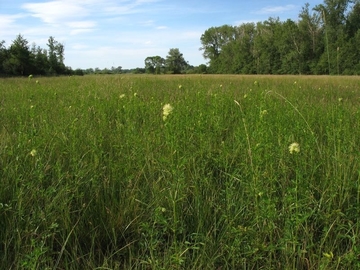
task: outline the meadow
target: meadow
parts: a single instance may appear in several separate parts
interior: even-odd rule
[[[360,269],[360,81],[359,77],[193,75],[184,76],[94,75],[81,77],[31,78],[9,78],[0,80],[0,264],[2,269]]]

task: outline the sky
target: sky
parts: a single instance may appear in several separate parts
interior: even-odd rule
[[[52,36],[65,46],[65,65],[76,69],[121,67],[126,70],[138,67],[144,68],[145,57],[158,55],[165,58],[171,48],[178,48],[188,63],[194,66],[208,63],[202,56],[200,37],[208,29],[226,24],[236,26],[243,23],[264,21],[271,17],[278,18],[282,21],[289,19],[297,21],[302,7],[308,2],[311,8],[324,2],[320,0],[304,0],[304,2],[295,0],[274,0],[270,1],[256,0],[244,1],[228,0],[85,0],[0,0],[0,39],[5,41],[5,47],[9,47],[19,33],[31,44],[34,43],[42,48],[46,49],[48,37]]]

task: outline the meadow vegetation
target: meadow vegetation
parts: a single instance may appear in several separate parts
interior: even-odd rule
[[[185,76],[94,75],[81,77],[29,78],[14,78],[0,79],[0,264],[3,269],[360,269],[360,155],[359,150],[360,128],[360,82],[358,77],[196,75]]]

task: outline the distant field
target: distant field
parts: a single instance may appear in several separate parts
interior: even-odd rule
[[[81,77],[21,78],[0,79],[0,264],[2,269],[360,269],[360,77],[195,75],[187,76],[94,75]]]

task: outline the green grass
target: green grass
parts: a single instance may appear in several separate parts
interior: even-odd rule
[[[3,269],[356,269],[360,267],[360,158],[359,149],[360,127],[360,80],[355,77],[238,76],[101,76],[38,78],[39,83],[26,79],[2,79],[0,95],[0,263]],[[162,114],[164,104],[170,104],[174,109],[164,122]],[[299,142],[301,152],[290,154],[289,144]]]

